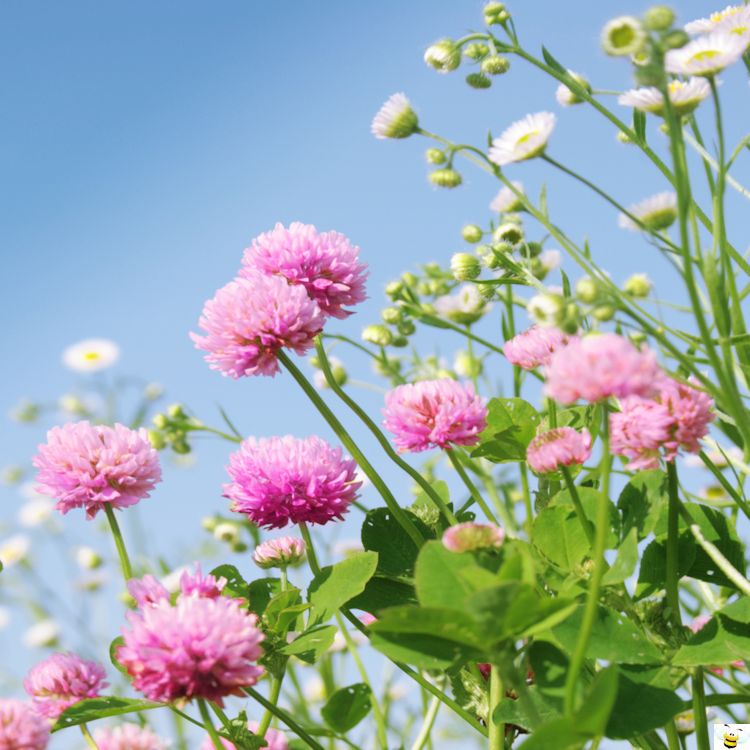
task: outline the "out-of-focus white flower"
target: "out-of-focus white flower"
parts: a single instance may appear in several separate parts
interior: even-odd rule
[[[721,11],[714,12],[708,17],[695,20],[686,24],[684,28],[687,33],[693,35],[710,33],[720,27],[724,23],[730,20],[735,19],[746,20],[750,19],[750,6],[740,5],[730,5]]]
[[[672,192],[662,192],[628,207],[629,213],[641,222],[647,230],[657,232],[668,228],[677,218],[677,195]],[[619,227],[633,231],[642,231],[642,227],[625,214],[620,214],[618,221]]]
[[[393,138],[398,139],[405,138],[413,134],[418,126],[418,118],[409,100],[404,93],[396,93],[388,99],[374,117],[371,126],[371,131],[376,138],[381,139]]]
[[[120,349],[112,340],[95,338],[81,341],[66,348],[63,353],[62,360],[65,366],[72,370],[79,372],[96,372],[107,368],[113,365],[119,357]]]
[[[736,36],[742,40],[746,49],[750,43],[750,9],[746,5],[744,13],[730,16],[717,23],[716,28],[716,33],[725,33],[731,35]]]
[[[184,572],[189,571],[189,566],[185,565],[175,569],[160,579],[160,581],[170,594],[173,594],[180,590],[180,580]]]
[[[75,549],[75,558],[78,565],[85,570],[94,570],[100,567],[102,563],[102,557],[97,551],[90,547],[86,546],[80,546]]]
[[[310,677],[303,685],[303,694],[308,701],[313,702],[319,702],[324,700],[326,696],[325,686],[321,678],[317,674]]]
[[[697,38],[681,48],[670,50],[665,54],[665,68],[668,72],[676,75],[695,76],[712,76],[735,63],[741,58],[747,46],[746,42],[740,35],[718,32]]]
[[[403,700],[409,695],[409,686],[402,681],[400,681],[393,684],[388,688],[387,693],[388,696],[391,701],[396,702]]]
[[[562,294],[549,290],[536,295],[529,300],[527,304],[527,311],[532,320],[538,324],[544,326],[555,326],[559,325],[565,312],[565,303]]]
[[[561,83],[556,90],[556,101],[562,106],[569,107],[583,102],[584,101],[567,86]],[[587,80],[582,76],[572,71],[567,72],[582,88],[590,93],[591,87]]]
[[[710,93],[710,84],[703,78],[692,77],[687,81],[676,80],[669,82],[667,89],[670,102],[675,112],[679,115],[685,115],[694,110]],[[662,115],[664,110],[664,98],[660,90],[655,87],[642,87],[624,92],[617,100],[620,105],[631,107],[647,113]]]
[[[23,561],[27,558],[31,544],[30,538],[24,534],[16,534],[0,542],[0,560],[5,568],[9,568]]]
[[[490,209],[495,212],[499,213],[516,212],[522,210],[524,206],[523,202],[509,187],[505,186],[497,194],[490,204]],[[520,194],[525,195],[523,184],[519,181],[512,181],[511,184]]]
[[[445,295],[437,298],[434,303],[435,310],[442,316],[461,324],[469,324],[475,322],[491,309],[491,305],[486,302],[475,284],[464,284],[453,295]]]
[[[675,717],[675,726],[679,734],[688,734],[695,731],[695,717],[694,713],[691,709],[690,711],[686,711],[679,714]]]
[[[641,49],[646,39],[646,34],[638,19],[631,16],[620,16],[611,20],[604,26],[601,36],[601,43],[604,50],[609,56],[629,56],[638,53]]]
[[[730,464],[742,467],[744,464],[744,458],[743,451],[736,446],[732,446],[720,449],[719,445],[715,444],[705,451],[707,456],[714,465],[718,468],[727,468]],[[694,454],[690,454],[685,457],[685,463],[691,467],[700,468],[706,468],[700,456]]]
[[[543,268],[548,272],[557,268],[561,265],[562,255],[559,250],[551,249],[542,252],[539,258]]]
[[[86,405],[81,398],[74,394],[63,394],[58,400],[58,408],[67,414],[75,417],[85,415],[88,411]]]
[[[544,151],[556,123],[556,116],[548,111],[528,115],[524,118],[514,123],[499,136],[493,140],[488,155],[489,159],[496,164],[501,166],[530,159],[539,155]]]
[[[6,628],[10,624],[11,618],[10,611],[7,607],[0,606],[0,631]]]
[[[26,630],[22,638],[24,645],[30,648],[43,648],[55,646],[58,641],[60,633],[60,628],[58,623],[51,619],[45,619],[36,623]]]
[[[32,528],[40,526],[49,521],[53,516],[55,508],[55,501],[50,498],[44,497],[27,501],[19,510],[17,516],[18,523],[25,528]]]
[[[240,531],[237,524],[229,522],[220,522],[214,527],[213,534],[214,538],[218,540],[232,545],[238,543],[240,540]]]

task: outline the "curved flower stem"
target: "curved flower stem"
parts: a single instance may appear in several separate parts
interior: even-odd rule
[[[216,750],[224,750],[224,746],[221,739],[213,725],[207,704],[204,699],[198,699],[197,704],[203,724]]]
[[[577,516],[592,549],[595,544],[595,531],[585,514],[576,485],[568,467],[564,465],[562,472]]]
[[[80,730],[86,742],[87,746],[93,750],[98,750],[98,746],[96,742],[92,736],[86,724],[84,723],[80,725]]]
[[[682,624],[680,612],[679,587],[679,515],[680,501],[678,491],[679,486],[675,461],[667,461],[668,495],[668,509],[666,555],[666,574],[665,586],[666,598],[670,608],[670,616],[674,624],[679,628]]]
[[[750,596],[750,583],[732,564],[722,553],[716,546],[706,539],[698,525],[692,522],[692,518],[686,513],[687,519],[690,524],[689,528],[691,533],[699,545],[720,569],[744,595]]]
[[[452,448],[446,448],[445,451],[451,463],[469,492],[471,496],[477,503],[484,513],[487,519],[496,525],[498,525],[497,519],[489,507],[479,491],[468,475],[461,462],[461,459],[457,456]],[[453,518],[453,524],[457,520]]]
[[[379,492],[396,520],[412,540],[417,548],[421,547],[424,541],[418,529],[398,503],[379,474],[364,455],[355,442],[315,389],[296,366],[284,350],[280,349],[277,354],[279,360],[289,372],[321,414]]]
[[[493,664],[490,673],[490,686],[489,709],[488,723],[489,729],[489,750],[503,750],[504,746],[505,724],[496,722],[493,715],[495,711],[504,697],[504,691],[499,668]]]
[[[125,582],[127,584],[129,580],[133,578],[132,568],[121,531],[113,509],[110,503],[104,503],[104,510],[113,536]]]
[[[271,686],[268,699],[273,705],[277,705],[279,699],[282,683],[282,677],[272,677],[271,682]],[[259,723],[255,734],[261,737],[265,737],[267,731],[270,726],[271,721],[273,717],[273,713],[267,709],[264,714]]]
[[[336,381],[331,370],[329,360],[319,336],[316,340],[316,352],[322,371],[331,390],[348,406],[370,431],[381,446],[388,457],[417,482],[447,521],[452,524],[456,523],[455,517],[440,496],[422,475],[399,456],[388,439],[369,416],[341,387]]]
[[[420,730],[411,747],[411,750],[421,750],[427,742],[430,736],[431,731],[436,719],[440,706],[440,702],[437,697],[433,697],[428,707]]]
[[[250,687],[243,688],[245,693],[274,715],[293,732],[304,741],[314,750],[324,750],[323,746],[321,745],[306,731],[283,709],[267,700],[260,692]]]
[[[571,717],[575,709],[576,690],[579,676],[583,665],[590,637],[597,614],[601,584],[607,565],[604,555],[609,528],[610,517],[609,485],[611,466],[611,458],[609,440],[609,420],[607,407],[605,402],[602,406],[603,415],[601,436],[602,440],[600,468],[600,496],[596,516],[594,544],[592,554],[594,565],[589,584],[583,617],[577,642],[571,660],[565,686],[565,713]]]
[[[710,750],[710,744],[704,687],[703,680],[703,670],[700,666],[694,669],[692,677],[691,685],[696,738],[698,750]]]
[[[305,522],[299,522],[298,525],[301,535],[306,546],[306,551],[308,563],[314,576],[320,575],[321,571],[309,529]]]

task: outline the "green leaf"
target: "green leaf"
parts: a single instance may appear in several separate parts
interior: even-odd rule
[[[501,701],[493,713],[493,720],[497,723],[511,723],[528,730],[535,730],[541,723],[545,723],[560,717],[562,713],[560,701],[556,701],[541,693],[535,685],[527,688],[531,703],[536,711],[537,719],[532,715],[525,701],[520,699]]]
[[[582,708],[576,715],[576,723],[579,730],[587,733],[592,736],[603,736],[616,699],[618,683],[618,671],[616,666],[610,666],[597,673],[587,692]]]
[[[635,592],[635,598],[639,599],[649,596],[658,591],[663,590],[666,578],[666,539],[656,539],[649,544],[643,552],[638,581]],[[688,574],[694,561],[697,546],[690,533],[684,532],[678,538],[678,576],[681,577]]]
[[[750,659],[750,630],[746,623],[738,622],[722,615],[717,614],[699,631],[693,635],[691,639],[677,651],[672,660],[672,665],[687,667],[714,665],[722,666],[730,663],[738,659]]]
[[[376,575],[367,582],[364,590],[346,603],[347,608],[361,609],[378,616],[380,611],[393,606],[417,604],[416,593],[413,586],[405,582]]]
[[[226,578],[227,582],[222,593],[231,597],[249,599],[249,585],[234,565],[225,564],[217,567],[211,571],[211,575],[217,578],[222,577]]]
[[[639,540],[645,538],[653,532],[662,510],[666,505],[667,498],[666,475],[663,471],[641,471],[630,480],[628,484],[624,487],[618,499],[617,505],[622,517],[622,533],[623,537],[628,534],[631,528],[637,529]]]
[[[531,404],[519,398],[492,398],[488,404],[487,426],[480,436],[479,446],[471,453],[475,457],[484,457],[493,462],[498,463],[513,461],[521,461],[525,459],[527,446],[533,438],[540,421],[540,416]]]
[[[558,73],[562,75],[566,78],[569,78],[570,76],[566,68],[559,63],[543,45],[542,50],[543,57],[548,66]]]
[[[621,583],[628,579],[633,573],[637,564],[639,555],[637,529],[631,528],[629,532],[620,545],[616,559],[610,569],[606,571],[602,581],[603,585],[612,585]]]
[[[361,537],[364,548],[378,553],[378,572],[392,576],[412,576],[419,549],[387,508],[377,508],[367,513],[361,532]],[[412,521],[424,538],[429,538],[433,535],[427,527],[414,515],[405,510],[409,514]]]
[[[619,676],[617,697],[607,725],[606,736],[615,739],[628,739],[663,726],[683,709],[683,701],[672,689],[668,669],[625,665],[619,667]]]
[[[660,664],[663,657],[659,650],[628,620],[614,610],[599,606],[586,653],[587,658],[607,660],[614,663],[635,664]],[[569,618],[553,629],[553,634],[567,652],[572,652],[576,645],[581,627],[584,607],[580,606]]]
[[[357,683],[335,691],[326,704],[321,710],[321,714],[328,725],[337,732],[347,732],[356,726],[360,721],[366,717],[372,707],[370,687],[363,683]]]
[[[293,655],[306,662],[313,663],[324,653],[331,647],[337,630],[337,626],[332,625],[328,626],[315,626],[302,633],[290,643],[279,650],[282,654]]]
[[[444,607],[462,609],[464,600],[475,591],[474,585],[460,574],[463,569],[476,567],[476,560],[471,553],[457,553],[447,550],[439,541],[430,541],[424,544],[417,559],[415,574],[415,587],[419,601],[423,606]]]
[[[547,722],[533,732],[530,737],[519,746],[520,750],[570,750],[581,750],[590,738],[590,736],[581,731],[577,725],[575,719],[565,717]]]
[[[531,539],[534,545],[545,558],[564,571],[572,571],[581,563],[590,550],[590,546],[574,510],[569,505],[553,505],[547,507],[537,514],[533,522]]]
[[[253,581],[248,585],[247,592],[247,596],[249,603],[249,607],[252,612],[262,617],[270,601],[281,592],[281,588],[280,579],[274,578],[261,578]]]
[[[59,717],[51,729],[52,733],[73,726],[78,726],[85,723],[95,721],[103,718],[150,710],[163,707],[167,704],[140,699],[132,699],[110,696],[102,696],[97,698],[85,699],[66,709]]]
[[[109,650],[110,661],[119,672],[130,678],[129,673],[117,658],[117,651],[120,646],[124,645],[124,640],[123,636],[118,636],[111,642]]]
[[[746,597],[740,597],[740,598],[722,608],[718,613],[730,619],[744,623],[750,623],[750,598]]]
[[[564,694],[565,682],[569,667],[569,661],[567,656],[555,646],[549,642],[537,640],[530,645],[527,654],[530,667],[534,674],[535,683],[539,690],[550,696],[562,698]]]
[[[454,664],[471,659],[481,661],[484,656],[484,646],[478,625],[469,615],[458,610],[429,607],[397,607],[383,612],[378,620],[369,626],[371,645],[396,661],[402,661],[427,669],[444,669]]]
[[[633,129],[639,141],[645,143],[646,135],[646,117],[645,113],[635,108],[633,110]]]
[[[308,589],[309,599],[314,608],[315,622],[325,621],[335,614],[345,603],[363,591],[367,582],[373,575],[377,566],[378,558],[377,553],[365,551],[351,556],[332,566],[325,567],[315,576]]]
[[[264,612],[263,618],[269,629],[279,633],[286,633],[301,614],[312,606],[301,601],[300,590],[295,587],[291,587],[273,597],[268,603]]]

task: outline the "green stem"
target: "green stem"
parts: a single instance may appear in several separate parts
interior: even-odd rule
[[[216,750],[224,750],[224,745],[212,722],[208,707],[204,699],[198,699],[197,703],[200,715],[204,726]]]
[[[132,568],[124,542],[122,534],[113,508],[110,503],[104,503],[103,505],[115,544],[117,551],[124,579],[126,583],[133,578]]]
[[[505,730],[505,725],[502,723],[497,723],[494,718],[494,713],[500,704],[504,697],[504,691],[499,669],[493,663],[490,673],[490,687],[489,710],[490,714],[488,718],[489,732],[489,750],[503,750],[504,746]]]
[[[306,546],[306,551],[308,563],[314,576],[318,576],[320,574],[321,570],[314,547],[309,529],[305,522],[301,522],[298,524],[301,535]]]
[[[316,353],[323,373],[330,388],[366,426],[376,439],[390,459],[416,481],[438,509],[448,523],[455,524],[456,518],[430,483],[417,471],[399,456],[388,439],[369,416],[340,386],[333,375],[327,355],[320,336],[316,340]]]
[[[593,549],[595,542],[595,531],[591,523],[586,516],[580,498],[577,487],[575,483],[568,467],[564,466],[562,472],[577,516],[589,543]]]
[[[279,677],[272,677],[271,686],[269,693],[269,701],[274,705],[278,704],[282,683],[282,679]],[[270,726],[271,721],[273,717],[273,713],[267,709],[262,717],[255,734],[261,737],[265,737],[266,733]]]
[[[674,720],[670,720],[665,727],[666,736],[667,736],[669,750],[680,750],[679,735]]]
[[[398,503],[379,474],[367,459],[342,424],[323,400],[315,389],[282,349],[277,354],[279,360],[289,372],[321,414],[337,436],[380,493],[393,516],[412,540],[417,548],[421,547],[424,541],[418,529]]]
[[[467,488],[471,496],[477,503],[484,513],[487,519],[498,526],[498,521],[479,491],[470,478],[461,463],[460,459],[451,448],[446,448],[445,452],[462,481]]]
[[[440,706],[440,702],[437,697],[433,697],[428,707],[424,717],[423,723],[419,732],[412,745],[411,750],[421,750],[429,740],[431,731],[436,719]]]
[[[667,602],[670,608],[670,616],[675,626],[679,629],[682,624],[680,611],[679,586],[679,517],[680,501],[678,491],[678,481],[676,465],[674,461],[668,461],[667,466],[668,488],[668,507],[666,557],[666,574],[665,589]]]
[[[280,721],[305,742],[314,750],[324,750],[323,746],[321,745],[306,731],[284,710],[270,702],[258,691],[251,687],[247,687],[242,690],[267,710],[277,717]]]
[[[586,601],[578,638],[571,660],[565,686],[565,711],[568,716],[572,716],[575,710],[577,682],[583,665],[598,609],[601,584],[607,565],[604,555],[609,528],[610,518],[609,484],[611,467],[611,458],[609,442],[609,423],[608,412],[605,402],[602,406],[603,415],[601,436],[602,440],[600,468],[600,496],[596,515],[594,544],[592,552],[594,566],[589,583]]]
[[[696,667],[692,676],[692,689],[693,709],[695,725],[695,731],[698,750],[710,750],[710,744],[705,697],[703,681],[703,669],[700,667]]]
[[[528,537],[531,538],[531,534],[533,521],[533,510],[528,475],[528,469],[525,462],[520,462],[519,467],[525,511],[525,519],[524,526]]]
[[[92,736],[86,724],[84,723],[80,725],[80,730],[86,742],[87,746],[93,750],[98,750],[98,746],[96,742]]]

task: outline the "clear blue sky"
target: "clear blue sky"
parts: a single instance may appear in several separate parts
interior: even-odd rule
[[[247,434],[328,432],[286,377],[230,381],[209,370],[188,338],[205,299],[234,275],[250,238],[279,221],[301,220],[348,234],[371,265],[370,300],[336,329],[357,336],[362,326],[377,319],[384,284],[410,265],[434,259],[445,262],[461,246],[460,227],[467,221],[485,222],[497,185],[469,165],[462,167],[466,186],[451,192],[429,188],[422,154],[427,142],[383,143],[371,137],[368,126],[375,111],[392,92],[406,91],[428,130],[481,145],[489,128],[495,133],[528,112],[549,109],[561,116],[550,151],[629,203],[667,188],[643,158],[614,141],[614,131],[602,119],[580,108],[562,111],[554,99],[555,84],[518,61],[488,92],[469,89],[460,73],[440,77],[422,63],[423,48],[442,35],[458,36],[481,25],[480,1],[269,3],[229,0],[219,3],[135,0],[128,2],[5,0],[0,6],[0,174],[0,244],[5,270],[0,276],[4,353],[0,407],[4,412],[22,396],[49,401],[74,386],[74,376],[60,366],[59,353],[69,343],[92,335],[113,338],[124,350],[118,371],[165,383],[171,400],[184,401],[208,421],[220,402]],[[523,41],[532,50],[544,42],[564,64],[590,77],[597,88],[629,87],[629,65],[605,58],[598,46],[598,31],[612,14],[643,11],[648,3],[528,0],[510,5]],[[615,212],[537,163],[511,167],[507,173],[534,191],[548,180],[550,204],[558,222],[574,237],[590,236],[595,257],[619,280],[636,271],[649,271],[666,298],[672,282],[667,268],[640,237],[617,230]],[[203,443],[194,473],[168,472],[165,484],[143,508],[147,524],[159,525],[164,547],[175,562],[195,537],[198,518],[225,507],[219,491],[228,447]],[[40,429],[11,425],[0,431],[0,464],[27,461],[42,436]],[[747,113],[747,87],[738,69],[727,74],[725,89],[737,92],[734,111]],[[722,4],[685,0],[678,4],[683,21],[705,14]],[[13,491],[0,487],[0,520],[14,517],[19,502]],[[13,629],[0,633],[3,654],[12,648]],[[33,656],[18,656],[15,671],[22,674]],[[65,520],[77,534],[87,533],[82,520]],[[730,124],[730,143],[743,133],[739,122]],[[652,125],[652,142],[664,145]]]

